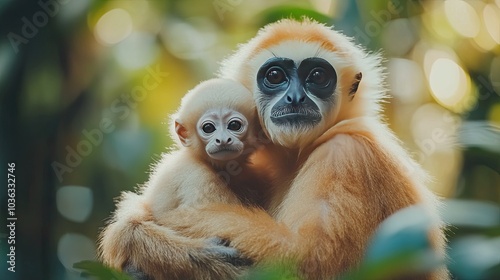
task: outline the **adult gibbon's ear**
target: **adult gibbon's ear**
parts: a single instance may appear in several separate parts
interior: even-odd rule
[[[348,94],[351,101],[354,97],[356,92],[357,92],[359,85],[360,82],[362,78],[362,73],[360,72],[355,75],[353,84],[352,84]]]
[[[187,147],[191,145],[191,142],[189,138],[189,134],[187,129],[181,123],[177,118],[174,122],[175,124],[175,131],[179,138],[183,146]]]

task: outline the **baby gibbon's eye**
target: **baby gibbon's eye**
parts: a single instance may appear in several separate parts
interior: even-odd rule
[[[237,131],[241,129],[242,125],[243,124],[239,121],[237,120],[233,120],[231,121],[230,121],[227,128],[230,130],[235,131]]]
[[[211,123],[207,123],[203,125],[202,128],[203,131],[208,134],[212,133],[216,130],[215,126]]]

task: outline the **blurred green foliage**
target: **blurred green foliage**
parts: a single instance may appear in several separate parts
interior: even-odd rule
[[[16,162],[16,273],[7,272],[7,262],[0,262],[0,279],[79,279],[82,268],[92,275],[123,277],[95,263],[85,262],[73,267],[73,263],[92,258],[95,248],[79,248],[77,242],[95,243],[99,231],[114,208],[113,200],[122,190],[131,190],[146,180],[149,166],[172,144],[167,135],[166,117],[176,109],[183,94],[203,79],[213,77],[218,62],[243,42],[254,36],[259,27],[282,17],[311,17],[321,22],[331,24],[374,52],[382,49],[390,67],[392,62],[414,62],[424,74],[409,76],[400,83],[411,89],[425,84],[418,95],[400,96],[389,81],[394,99],[386,108],[386,116],[391,126],[414,153],[423,155],[421,163],[435,178],[432,188],[442,196],[478,204],[457,203],[445,220],[454,223],[449,227],[450,251],[449,268],[458,279],[497,279],[500,274],[499,257],[500,217],[498,205],[500,201],[500,95],[500,46],[487,36],[488,24],[495,21],[484,15],[498,11],[499,1],[465,1],[476,10],[481,26],[475,38],[462,36],[447,20],[454,14],[441,5],[458,5],[464,1],[409,1],[387,0],[365,1],[233,1],[225,0],[205,1],[195,0],[131,1],[61,0],[24,1],[2,0],[0,5],[0,162],[4,167],[9,162]],[[415,264],[430,264],[420,269],[432,267],[437,262],[429,261],[424,235],[428,225],[426,221],[388,236],[376,236],[365,263],[359,270],[345,275],[346,279],[380,279],[415,268]],[[470,82],[471,103],[460,111],[440,99],[433,90],[423,53],[428,54],[433,50],[443,50],[456,60]],[[415,137],[413,116],[422,108],[428,107],[452,113],[457,120],[459,149],[450,143],[444,146]],[[60,190],[72,186],[81,186],[90,189],[92,199],[84,203],[78,195],[62,195]],[[146,77],[157,77],[157,86],[140,96]],[[272,279],[281,271],[256,271],[252,275],[259,279]],[[0,219],[6,220],[6,193],[0,193]],[[83,222],[74,214],[91,208],[90,213]],[[440,118],[423,120],[429,126],[442,122]],[[5,256],[9,247],[1,240],[1,255]],[[163,76],[151,72],[168,73]]]
[[[261,24],[263,26],[269,23],[277,21],[284,18],[290,18],[300,20],[306,18],[313,19],[317,21],[325,24],[329,24],[332,22],[332,18],[326,15],[310,9],[305,8],[301,8],[294,6],[277,6],[279,7],[271,8],[266,10],[261,13],[260,18],[262,19]]]
[[[103,265],[102,263],[94,261],[83,261],[73,265],[74,269],[82,270],[82,277],[92,277],[101,280],[132,280],[129,276],[124,273],[110,268]]]

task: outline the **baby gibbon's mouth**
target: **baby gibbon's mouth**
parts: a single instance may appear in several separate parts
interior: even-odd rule
[[[212,158],[218,160],[231,160],[236,158],[240,156],[241,152],[241,150],[233,148],[227,147],[221,147],[221,148],[208,151],[208,155]]]
[[[222,148],[211,151],[210,150],[210,154],[223,153],[230,153],[239,152],[239,150],[237,149],[225,147],[224,149],[224,147]]]

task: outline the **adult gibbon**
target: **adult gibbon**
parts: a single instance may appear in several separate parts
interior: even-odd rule
[[[380,117],[381,103],[385,96],[383,73],[379,57],[368,54],[342,34],[314,21],[283,20],[264,27],[258,34],[224,62],[220,72],[221,77],[237,80],[251,90],[263,128],[273,144],[258,151],[252,160],[256,165],[273,173],[274,186],[269,194],[270,204],[267,211],[231,205],[211,205],[172,215],[166,221],[188,236],[216,236],[229,240],[230,244],[258,263],[269,261],[293,261],[298,267],[296,273],[304,279],[328,279],[356,267],[362,259],[369,240],[380,223],[391,214],[407,206],[421,204],[438,222],[437,199],[426,187],[427,175],[411,158]],[[444,257],[445,238],[439,222],[429,238],[438,256]],[[418,275],[417,279],[449,279],[448,271],[443,267],[427,275]]]

